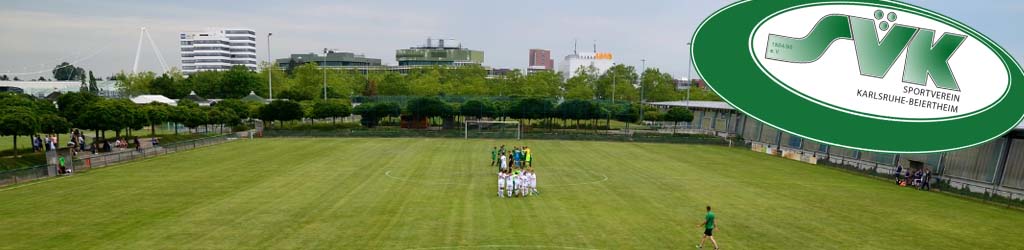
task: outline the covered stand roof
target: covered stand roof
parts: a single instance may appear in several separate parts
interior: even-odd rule
[[[250,91],[249,95],[246,96],[240,99],[243,101],[252,102],[265,103],[266,101],[267,100],[257,95],[252,91]]]
[[[189,95],[184,98],[187,99],[188,99],[200,104],[207,103],[209,103],[209,100],[206,99],[197,95],[194,91],[191,91]]]

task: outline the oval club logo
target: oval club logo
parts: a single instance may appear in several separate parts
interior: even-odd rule
[[[1018,63],[1004,50],[984,35],[957,21],[922,8],[898,2],[861,0],[857,1],[742,1],[723,8],[706,19],[698,28],[693,38],[691,50],[697,71],[722,98],[749,116],[787,132],[813,140],[849,148],[881,152],[918,153],[944,151],[972,146],[1001,136],[1017,125],[1024,115],[1024,86],[1015,86],[1024,76]]]

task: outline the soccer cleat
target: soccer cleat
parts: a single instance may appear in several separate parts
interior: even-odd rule
[[[702,249],[702,246],[698,245],[696,245],[697,250],[698,249]]]

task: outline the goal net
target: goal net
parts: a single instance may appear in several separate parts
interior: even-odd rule
[[[466,120],[464,123],[465,138],[514,138],[517,140],[521,139],[522,127],[518,121],[501,121],[479,120]]]

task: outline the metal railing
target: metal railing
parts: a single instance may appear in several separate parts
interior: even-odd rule
[[[133,149],[114,149],[114,152],[95,154],[91,155],[85,152],[80,153],[79,157],[75,157],[71,163],[71,168],[72,174],[81,171],[87,171],[91,169],[104,167],[124,162],[147,158],[214,145],[220,144],[231,141],[238,138],[237,134],[222,135],[159,145],[137,150]],[[55,168],[57,166],[46,164],[0,172],[0,186],[6,186],[26,182],[43,178],[50,177],[51,168]]]
[[[730,141],[719,137],[702,135],[683,134],[635,133],[583,132],[550,131],[538,129],[530,132],[523,132],[520,138],[535,140],[565,140],[588,141],[608,141],[641,142],[695,144],[730,145]],[[380,129],[349,129],[327,130],[286,130],[272,129],[263,131],[263,136],[268,137],[381,137],[392,138],[396,137],[419,138],[457,138],[461,139],[467,137],[462,129],[444,130],[436,130],[396,129],[382,128]],[[516,139],[516,131],[475,132],[470,129],[469,138],[504,139]]]

